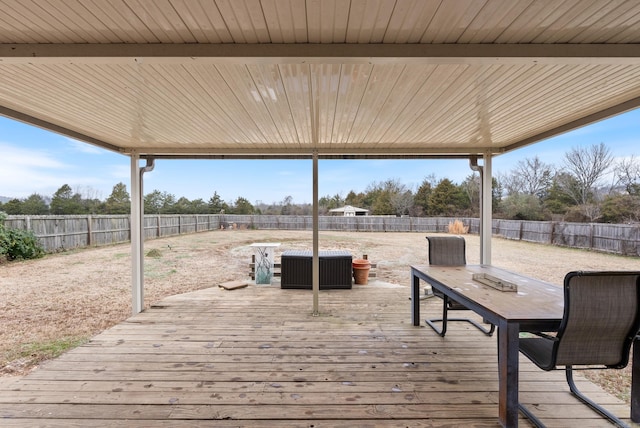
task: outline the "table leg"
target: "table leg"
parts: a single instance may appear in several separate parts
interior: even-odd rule
[[[631,400],[631,412],[630,417],[632,421],[637,423],[640,422],[640,340],[637,335],[633,343],[632,364]]]
[[[503,427],[517,427],[518,423],[518,407],[519,403],[518,399],[519,343],[519,323],[510,323],[501,320],[498,326],[498,353],[499,375],[499,420]]]
[[[411,294],[411,309],[412,322],[414,326],[420,326],[420,292],[419,287],[420,283],[420,279],[416,276],[412,269],[411,275],[412,279]]]

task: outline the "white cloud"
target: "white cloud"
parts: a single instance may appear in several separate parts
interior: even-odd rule
[[[68,166],[54,158],[51,154],[43,150],[23,149],[17,146],[4,143],[0,143],[0,152],[2,156],[3,171],[7,167],[36,168],[44,168],[63,169]]]
[[[106,150],[88,143],[83,142],[69,138],[65,138],[72,150],[85,154],[91,154],[100,155],[105,154]]]
[[[87,189],[89,187],[95,188],[96,192],[103,193],[104,188],[114,184],[109,181],[92,174],[78,174],[77,165],[73,162],[63,162],[55,157],[63,155],[59,152],[52,152],[42,149],[25,149],[16,144],[0,143],[0,196],[25,198],[34,193],[40,194],[44,196],[50,196],[64,184],[68,184],[76,191],[81,188]],[[114,166],[113,171],[118,170],[118,175],[123,172]],[[128,177],[128,168],[126,173]]]
[[[59,187],[61,178],[59,174],[33,169],[28,169],[22,168],[18,165],[5,165],[0,170],[0,195],[10,197],[24,198],[34,193],[38,193],[44,195],[50,195],[56,190],[55,185]]]
[[[19,146],[6,143],[0,143],[0,195],[10,197],[17,197],[22,198],[27,197],[33,193],[49,194],[52,186],[59,182],[61,173],[68,165],[53,157],[53,155],[45,150],[24,149]]]

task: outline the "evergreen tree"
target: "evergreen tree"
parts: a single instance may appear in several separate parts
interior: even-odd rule
[[[373,202],[371,209],[373,215],[391,215],[395,214],[391,199],[391,193],[383,191],[379,191]]]
[[[531,220],[536,221],[545,219],[542,204],[539,199],[535,194],[514,193],[506,197],[502,204],[504,212],[507,218],[521,220]]]
[[[14,198],[3,204],[3,208],[2,208],[5,213],[9,215],[18,215],[23,214],[23,203],[20,199]]]
[[[640,222],[640,198],[634,195],[626,194],[620,195],[611,195],[606,197],[602,203],[601,217],[600,221],[607,223],[636,223]]]
[[[106,213],[111,214],[129,214],[131,209],[130,196],[124,183],[120,182],[114,186],[110,195],[107,199],[105,205],[105,209]]]
[[[160,214],[172,214],[176,213],[176,205],[177,203],[175,195],[172,194],[165,191],[161,193],[161,203]]]
[[[30,215],[45,215],[49,213],[49,208],[46,203],[44,199],[40,194],[34,193],[25,200],[22,205],[22,210],[21,214]]]
[[[215,214],[224,213],[225,210],[228,210],[228,206],[221,198],[215,190],[213,196],[209,199],[208,204],[209,213]]]
[[[429,199],[433,190],[432,179],[428,178],[425,178],[422,183],[419,187],[414,196],[413,203],[415,207],[419,207],[419,215],[423,215],[429,211]]]
[[[155,190],[150,193],[144,196],[144,210],[145,214],[159,214],[162,207],[162,194],[159,190]]]
[[[346,205],[350,205],[356,207],[365,208],[364,198],[365,196],[362,192],[356,194],[352,189],[347,195],[344,201]]]
[[[184,197],[180,197],[173,206],[172,208],[172,212],[176,214],[191,214],[193,213],[192,208],[193,208],[191,202],[188,198]]]
[[[450,179],[442,179],[434,189],[429,199],[429,204],[428,215],[445,216],[454,215],[469,207],[468,200],[460,188],[454,184]]]
[[[253,214],[254,212],[254,208],[252,204],[245,198],[241,197],[238,197],[234,204],[233,213],[236,214]]]
[[[76,193],[74,194],[71,187],[67,184],[63,184],[54,194],[50,206],[50,213],[56,215],[63,215],[84,214],[86,211],[82,203],[82,199],[80,195]]]
[[[567,186],[571,186],[572,179],[570,175],[563,173],[558,173],[554,178],[546,196],[546,197],[543,201],[544,208],[554,214],[565,214],[570,207],[576,206],[576,202],[573,198],[569,196],[565,190]],[[562,186],[558,183],[561,181],[564,182]]]
[[[208,212],[208,205],[203,199],[199,198],[192,201],[191,200],[190,207],[190,213],[197,214],[207,214]]]

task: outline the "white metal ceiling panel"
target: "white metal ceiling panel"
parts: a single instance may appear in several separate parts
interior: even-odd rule
[[[259,98],[261,103],[268,112],[273,123],[278,125],[273,127],[273,132],[269,139],[271,143],[280,146],[284,144],[293,144],[298,142],[295,127],[291,110],[280,73],[279,67],[270,65],[266,66],[251,65],[248,67],[253,82],[256,88],[256,93]]]
[[[107,1],[95,0],[77,0],[73,6],[74,10],[80,10],[84,7],[87,12],[83,12],[83,15],[92,15],[108,29],[108,31],[101,31],[100,34],[101,39],[98,43],[156,43],[159,41],[145,21],[144,16],[140,16],[133,12],[133,8],[140,7],[135,4],[130,5],[122,0]],[[91,25],[92,18],[85,18],[85,22]],[[46,40],[34,40],[34,42],[42,43],[46,43]]]
[[[637,43],[640,5],[637,1],[619,0],[393,0],[137,0],[0,0],[1,43],[308,43],[616,43]]]
[[[478,153],[507,150],[577,124],[640,106],[640,1],[625,0],[219,0],[0,0],[0,113],[76,135],[125,152],[190,155],[224,153],[335,153],[353,154]],[[108,44],[118,44],[111,54],[91,55]],[[194,45],[211,49],[215,54],[192,55]],[[447,52],[468,45],[471,49],[450,57]],[[381,46],[395,49],[376,57]],[[243,55],[235,55],[238,46],[247,46]],[[332,45],[330,50],[320,51],[317,45]]]
[[[266,43],[270,42],[269,33],[259,0],[242,0],[240,1],[228,0],[217,1],[216,4],[225,22],[229,29],[235,43]]]
[[[314,147],[313,144],[317,139],[317,113],[320,113],[321,109],[312,106],[312,100],[319,104],[318,97],[313,95],[313,90],[312,75],[319,76],[320,72],[316,70],[312,73],[311,69],[317,67],[316,65],[296,64],[283,64],[279,66],[284,86],[287,92],[287,97],[286,101],[291,109],[291,115],[294,121],[298,144],[292,144],[292,147],[299,148],[306,148],[311,151]]]
[[[415,95],[417,88],[415,79],[401,79],[405,65],[391,65],[382,67],[378,66],[372,68],[368,84],[361,101],[359,111],[349,135],[349,144],[362,144],[372,140],[367,136],[371,133],[376,136],[378,130],[386,130],[400,114],[399,110],[404,104],[396,101],[402,93],[406,98],[407,93],[406,86],[410,86],[409,93]]]
[[[350,11],[350,2],[335,0],[325,0],[321,1],[306,1],[307,14],[308,38],[309,43],[346,43],[347,24]]]
[[[387,2],[382,0],[370,2],[361,0],[352,2],[349,14],[349,19],[346,31],[346,43],[383,43],[389,22],[389,19],[393,12],[394,6],[393,2]]]
[[[389,19],[389,23],[385,32],[384,43],[417,43],[421,42],[425,30],[432,20],[439,6],[440,1],[428,0],[424,1],[420,0],[404,0],[396,2],[393,12]]]
[[[262,9],[269,33],[271,43],[306,43],[308,39],[306,25],[306,5],[304,0],[291,1],[283,0],[268,0],[262,2]]]
[[[326,136],[333,135],[336,124],[334,119],[336,114],[336,100],[338,96],[339,80],[341,64],[311,64],[308,70],[311,86],[311,92],[315,101],[315,105],[311,107],[309,98],[306,99],[307,105],[306,111],[310,116],[312,111],[318,113],[310,117],[309,125],[309,139],[304,142],[311,144],[315,139],[319,145],[324,145],[331,142],[326,140]]]

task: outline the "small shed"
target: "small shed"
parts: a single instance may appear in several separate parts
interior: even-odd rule
[[[367,209],[360,208],[349,205],[346,205],[340,208],[330,209],[330,213],[334,214],[338,214],[342,213],[343,216],[364,216],[368,215],[369,210]]]

